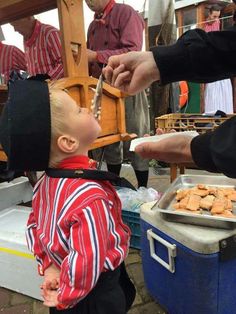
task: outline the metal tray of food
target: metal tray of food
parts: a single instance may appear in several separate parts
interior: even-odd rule
[[[170,186],[166,192],[163,195],[153,210],[157,210],[162,214],[163,218],[169,221],[191,224],[211,227],[227,229],[231,229],[236,227],[236,207],[236,202],[232,202],[233,207],[232,212],[235,216],[235,217],[229,218],[217,216],[214,216],[202,210],[201,214],[196,214],[192,211],[187,212],[183,212],[176,210],[173,206],[176,201],[175,199],[177,191],[180,189],[188,189],[194,187],[199,184],[203,184],[209,187],[216,188],[232,188],[236,189],[236,179],[232,179],[224,176],[218,175],[180,175]]]

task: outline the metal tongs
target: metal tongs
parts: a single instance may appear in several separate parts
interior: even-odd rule
[[[103,87],[103,75],[102,73],[99,77],[95,91],[94,97],[93,99],[91,108],[94,115],[96,119],[100,120],[101,108],[102,95]]]

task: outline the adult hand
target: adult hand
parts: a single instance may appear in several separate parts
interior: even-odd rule
[[[110,57],[107,66],[103,69],[103,73],[107,82],[124,92],[130,94],[135,94],[141,91],[149,86],[153,82],[160,79],[160,74],[155,62],[152,52],[131,52],[124,54]]]
[[[168,138],[161,140],[157,142],[150,142],[144,143],[137,145],[135,149],[135,153],[139,154],[142,158],[153,159],[170,163],[194,163],[192,157],[191,153],[190,144],[192,140],[192,137],[185,135],[180,134],[173,137]]]

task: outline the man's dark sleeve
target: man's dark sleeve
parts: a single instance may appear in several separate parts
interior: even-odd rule
[[[201,83],[206,83],[227,78],[232,76],[236,76],[236,31],[225,31],[211,32],[207,33],[200,29],[196,29],[187,32],[182,35],[174,45],[166,46],[158,46],[151,49],[160,72],[161,80],[161,84],[165,84],[177,81],[184,80]]]
[[[197,166],[202,169],[213,172],[220,172],[224,174],[229,177],[236,178],[236,117],[234,117],[221,124],[214,132],[208,132],[193,139],[191,143],[191,150],[193,159]]]

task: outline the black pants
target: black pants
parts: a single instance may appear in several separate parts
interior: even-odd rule
[[[124,264],[120,267],[119,267],[114,271],[110,271],[102,274],[93,290],[81,301],[77,305],[71,309],[63,310],[58,310],[55,308],[50,308],[50,314],[125,314],[127,310],[126,300],[127,296],[120,283],[122,277],[120,273],[124,274]],[[129,280],[129,278],[125,278],[124,280]],[[129,303],[131,300],[129,297]],[[120,271],[122,267],[122,272]]]

